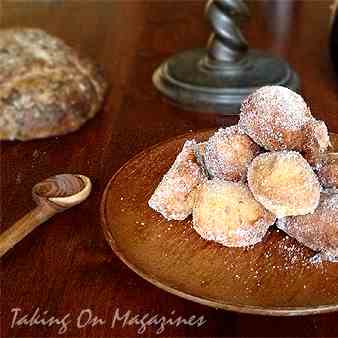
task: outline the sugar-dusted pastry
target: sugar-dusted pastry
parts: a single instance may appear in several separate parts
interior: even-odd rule
[[[333,258],[338,258],[338,194],[324,194],[321,195],[319,207],[313,213],[302,216],[288,217],[278,220],[277,226],[289,235],[293,237],[306,246],[316,251],[322,252],[325,256]]]
[[[290,90],[281,86],[266,86],[259,89],[245,99],[241,106],[240,119],[239,124],[240,128],[258,144],[267,150],[271,151],[301,149],[305,141],[305,134],[304,129],[308,122],[313,119],[309,108],[301,96]]]
[[[330,153],[326,154],[325,159],[323,163],[318,171],[318,176],[320,181],[322,185],[325,189],[331,189],[336,192],[338,192],[338,153]]]
[[[318,178],[309,164],[298,152],[292,151],[281,151],[261,154],[253,160],[248,170],[248,183],[249,187],[256,199],[267,209],[278,217],[303,215],[314,212],[318,205],[320,197],[320,184]]]
[[[245,178],[248,166],[254,157],[256,157],[260,150],[259,146],[252,141],[247,135],[236,126],[232,126],[224,129],[222,128],[217,131],[207,142],[205,148],[205,165],[211,177],[232,181],[239,181]]]
[[[107,84],[102,75],[100,68],[89,60],[80,56],[76,51],[68,46],[61,40],[39,29],[23,28],[0,30],[0,140],[26,140],[61,135],[77,130],[88,120],[95,116],[102,104],[104,95],[107,88]]]
[[[275,221],[275,217],[270,213],[259,203],[254,198],[247,186],[243,183],[226,181],[218,179],[213,179],[202,183],[197,191],[193,212],[193,227],[200,235],[203,239],[215,241],[225,246],[238,247],[253,245],[261,241],[268,229]]]
[[[191,214],[193,206],[195,195],[197,185],[205,179],[205,175],[195,159],[194,148],[196,145],[196,141],[186,141],[181,152],[180,152],[171,168],[169,170],[164,176],[149,201],[149,206],[163,215],[167,220],[183,220]]]
[[[323,121],[312,119],[306,126],[304,130],[305,132],[305,140],[304,144],[301,149],[304,157],[311,165],[315,167],[319,165],[321,161],[323,155],[327,150],[330,144],[329,133],[326,125]]]

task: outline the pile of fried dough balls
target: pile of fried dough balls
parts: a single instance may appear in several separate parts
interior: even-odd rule
[[[302,97],[289,89],[279,86],[267,86],[259,89],[244,100],[241,106],[239,125],[219,129],[207,142],[186,141],[181,152],[156,189],[149,201],[149,206],[169,220],[182,220],[192,214],[194,228],[202,238],[214,241],[228,247],[243,247],[253,245],[261,241],[273,224],[306,246],[328,257],[338,257],[338,154],[329,152],[330,140],[325,122],[316,120]]]

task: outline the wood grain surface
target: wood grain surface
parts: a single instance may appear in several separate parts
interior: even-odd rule
[[[165,58],[181,50],[205,45],[210,30],[203,18],[204,1],[117,1],[27,1],[0,1],[0,27],[27,26],[39,27],[62,38],[72,46],[102,64],[110,84],[109,92],[103,110],[78,132],[63,137],[27,142],[2,142],[1,148],[1,222],[3,231],[34,206],[31,196],[31,186],[47,177],[64,172],[82,173],[93,180],[93,193],[87,201],[43,225],[19,244],[2,259],[1,308],[1,335],[5,337],[58,337],[58,326],[26,325],[11,327],[13,317],[12,308],[21,308],[23,313],[32,314],[37,308],[59,318],[69,313],[74,319],[64,336],[79,337],[133,337],[138,335],[136,326],[124,326],[120,322],[112,329],[108,324],[77,328],[75,320],[81,310],[89,308],[95,315],[109,319],[118,307],[122,312],[129,310],[135,314],[156,313],[169,316],[173,309],[180,316],[204,315],[208,323],[199,328],[183,326],[167,328],[160,336],[172,337],[279,336],[318,337],[338,337],[338,318],[337,313],[304,317],[278,318],[239,314],[214,309],[185,300],[160,290],[139,277],[114,256],[105,240],[100,225],[99,206],[104,188],[111,176],[129,159],[143,149],[176,135],[200,129],[233,124],[238,120],[234,117],[223,118],[213,115],[187,113],[170,105],[156,91],[151,83],[152,72]],[[316,116],[325,120],[331,131],[338,132],[337,106],[338,102],[338,76],[333,71],[328,52],[330,1],[250,1],[251,21],[245,25],[244,32],[252,47],[265,49],[285,57],[299,73],[302,83],[302,92]],[[150,327],[142,336],[156,337],[156,328]]]
[[[82,175],[63,174],[59,175],[56,175],[36,184],[32,189],[32,197],[36,204],[36,207],[25,215],[5,231],[0,234],[0,257],[1,257],[34,230],[38,226],[42,224],[57,214],[83,202],[90,194],[91,190],[91,182],[89,178]]]

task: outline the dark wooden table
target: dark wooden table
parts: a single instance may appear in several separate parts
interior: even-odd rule
[[[63,336],[80,337],[132,337],[138,335],[136,326],[123,327],[121,322],[111,329],[108,324],[76,328],[76,318],[82,309],[90,309],[94,315],[109,320],[118,308],[121,314],[129,310],[134,314],[158,314],[168,316],[174,310],[179,316],[204,315],[208,323],[201,327],[168,327],[160,336],[180,336],[185,337],[208,336],[218,337],[237,336],[338,336],[338,314],[332,314],[295,318],[276,318],[244,315],[213,309],[184,300],[160,290],[138,277],[114,256],[104,239],[100,225],[99,205],[103,190],[111,175],[127,160],[146,147],[173,136],[193,130],[231,124],[236,121],[236,117],[221,118],[214,115],[200,115],[187,113],[168,104],[154,89],[151,79],[155,67],[168,56],[181,50],[205,45],[209,30],[202,16],[204,1],[116,1],[8,1],[0,3],[1,27],[34,26],[42,28],[62,38],[77,49],[85,53],[103,65],[110,84],[110,90],[103,109],[93,120],[76,133],[63,137],[27,142],[3,142],[1,149],[1,210],[3,230],[33,207],[30,188],[37,182],[55,173],[76,172],[90,176],[94,183],[93,194],[84,204],[55,218],[32,233],[2,259],[1,311],[2,337],[57,337],[59,326],[27,325],[11,327],[15,308],[21,308],[20,316],[27,314],[31,317],[36,308],[49,313],[41,316],[62,318],[69,312],[72,322]],[[270,50],[288,59],[301,77],[303,94],[310,104],[315,115],[325,120],[332,131],[338,132],[337,106],[338,102],[338,76],[333,73],[328,54],[329,14],[329,1],[313,1],[295,2],[287,9],[288,1],[280,0],[278,8],[275,1],[250,3],[252,18],[244,30],[252,47]],[[156,327],[149,327],[142,336],[156,336]]]

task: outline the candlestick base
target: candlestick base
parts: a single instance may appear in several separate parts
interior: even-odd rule
[[[299,80],[297,75],[286,62],[274,56],[270,55],[254,50],[250,50],[245,57],[236,63],[225,63],[213,62],[208,58],[206,49],[195,49],[181,53],[170,58],[159,67],[155,72],[153,76],[153,81],[157,89],[162,93],[169,98],[170,102],[183,108],[183,109],[204,112],[216,112],[227,115],[235,115],[239,114],[239,108],[243,99],[258,88],[267,85],[279,85],[287,87],[295,91],[299,90]]]

